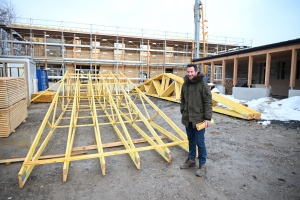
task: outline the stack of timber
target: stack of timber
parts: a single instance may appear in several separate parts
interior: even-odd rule
[[[213,107],[212,108],[214,112],[216,112],[232,116],[248,120],[255,119],[260,119],[261,117],[261,113],[257,111],[240,104],[231,100],[220,94],[219,94],[212,92]],[[221,103],[226,108],[218,106],[217,106],[218,103]]]
[[[22,100],[13,105],[8,108],[4,109],[0,109],[0,125],[1,129],[0,130],[0,137],[7,137],[11,134],[10,133],[14,132],[17,127],[28,117],[27,108],[27,100],[25,99]]]
[[[25,98],[26,98],[27,94],[27,85],[25,79],[21,77],[0,77],[0,109],[3,108],[7,108],[20,101]]]
[[[40,92],[34,93],[31,95],[31,99],[34,99],[33,101],[35,103],[51,103],[56,93],[57,92],[45,91],[44,92]],[[39,95],[40,95],[39,97],[35,99],[34,98],[38,96]]]
[[[0,137],[7,137],[28,117],[27,108],[27,98],[26,100],[27,92],[27,85],[24,78],[18,77],[1,77],[0,80]]]

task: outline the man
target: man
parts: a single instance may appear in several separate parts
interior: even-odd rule
[[[198,147],[198,152],[199,166],[196,171],[196,176],[203,176],[206,171],[206,158],[207,156],[206,149],[204,133],[205,135],[205,128],[199,131],[195,128],[197,123],[205,121],[206,127],[210,126],[210,122],[212,115],[212,99],[210,90],[208,85],[203,79],[205,74],[198,72],[198,67],[194,64],[188,64],[186,68],[187,70],[187,74],[184,78],[184,83],[181,90],[181,98],[180,111],[182,115],[182,124],[185,125],[188,139],[189,141],[189,151],[188,158],[185,163],[180,166],[181,169],[185,169],[196,166],[196,163],[195,159],[196,155],[196,144]]]

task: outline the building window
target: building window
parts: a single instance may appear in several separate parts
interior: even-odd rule
[[[214,69],[215,67],[214,78],[215,81],[219,81],[222,80],[222,66],[216,66],[215,64]]]

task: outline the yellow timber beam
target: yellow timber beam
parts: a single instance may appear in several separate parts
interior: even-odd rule
[[[163,99],[176,102],[180,102],[181,89],[184,82],[183,78],[177,76],[169,73],[166,73],[159,75],[152,79],[136,87],[141,91],[145,93],[146,95]],[[240,104],[229,99],[222,95],[216,93],[212,93],[213,107],[213,111],[216,112],[248,120],[255,119],[260,119],[261,113]],[[223,105],[227,108],[220,107],[217,105],[219,103]],[[135,92],[134,88],[132,91]]]
[[[79,74],[74,74],[67,72],[63,78],[51,104],[40,127],[18,174],[19,186],[22,188],[36,165],[50,164],[59,162],[63,163],[63,181],[67,181],[68,172],[70,168],[70,162],[95,158],[99,159],[103,176],[106,172],[106,166],[105,157],[117,155],[128,154],[138,169],[140,169],[141,158],[137,152],[149,150],[156,150],[166,161],[171,162],[172,158],[169,146],[179,146],[188,152],[188,142],[185,133],[173,122],[139,89],[122,73],[90,74],[86,74],[87,81],[83,83]],[[181,86],[176,83],[170,83],[173,79],[171,74],[164,77],[164,84],[162,84],[158,78],[152,85],[143,89],[163,96],[167,96],[177,90],[175,97],[179,99]],[[86,137],[91,137],[95,139],[95,144],[97,152],[89,152],[83,155],[73,155],[72,150],[79,148],[76,144],[77,139],[80,135]],[[109,132],[107,126],[111,126],[122,144],[124,149],[122,150],[116,150],[110,149],[104,152],[102,141],[113,132]],[[65,148],[65,153],[63,157],[57,158],[48,158],[40,157],[44,154],[51,154],[51,147],[57,145],[57,143]],[[140,147],[136,147],[134,143],[137,135],[142,137],[146,142]],[[59,141],[66,141],[65,143],[59,142],[55,138],[59,134],[66,138],[59,138]],[[163,142],[162,137],[169,138],[168,142]],[[62,129],[68,129],[67,134],[63,134]],[[157,125],[164,121],[164,127]],[[130,91],[133,87],[134,92]]]

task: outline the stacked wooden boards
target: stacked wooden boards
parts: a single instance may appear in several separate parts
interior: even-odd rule
[[[8,137],[24,120],[28,117],[27,108],[27,100],[25,99],[22,100],[16,103],[8,108],[4,109],[0,109],[0,137]]]
[[[25,79],[21,77],[0,77],[0,137],[7,137],[28,117],[27,108],[27,98],[26,100],[27,92],[27,85]]]
[[[45,92],[40,92],[34,93],[31,95],[31,99],[32,99],[34,103],[51,103],[56,93],[57,92],[47,91],[43,91]],[[38,98],[34,99],[35,97],[39,96]]]
[[[25,79],[21,77],[0,77],[0,109],[5,108],[7,108],[16,103],[26,98],[27,94],[27,85]]]

